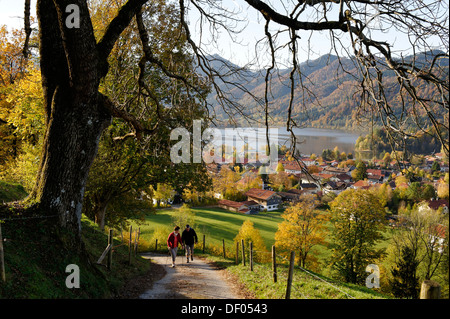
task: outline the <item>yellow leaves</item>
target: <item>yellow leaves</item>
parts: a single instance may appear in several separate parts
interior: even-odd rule
[[[316,211],[318,202],[314,195],[303,195],[299,202],[287,208],[281,216],[285,220],[278,225],[278,229],[275,235],[276,246],[286,253],[290,251],[296,251],[302,266],[311,260],[312,254],[311,250],[314,246],[325,243],[325,222],[328,218],[323,213]]]
[[[449,184],[444,182],[444,180],[441,180],[437,188],[437,194],[439,198],[446,199],[448,200],[449,198]]]
[[[40,71],[36,66],[35,61],[31,61],[26,64],[22,53],[24,38],[24,34],[23,30],[16,30],[8,31],[5,25],[0,28],[0,118],[14,129],[14,133],[21,139],[25,139],[31,135],[35,135],[35,139],[43,129],[44,121],[44,113]]]
[[[104,34],[108,25],[111,21],[117,14],[121,6],[126,2],[123,0],[110,1],[98,0],[93,0],[89,2],[90,14],[95,36],[98,42]]]
[[[24,35],[24,31],[15,29],[8,31],[7,27],[4,25],[0,27],[0,87],[13,83],[24,70],[25,65],[24,64],[25,59],[23,57],[22,50],[25,37]]]
[[[15,128],[14,134],[18,134],[20,138],[25,139],[33,135],[37,136],[44,132],[45,118],[40,72],[31,62],[29,68],[29,72],[20,79],[15,82],[14,85],[10,85],[3,89],[5,99],[0,102],[0,117]]]
[[[38,169],[40,150],[40,144],[44,130],[45,118],[40,71],[32,58],[28,64],[22,53],[24,39],[24,30],[8,30],[4,25],[0,29],[0,138],[0,157],[4,160],[0,162],[2,174],[1,178],[20,183],[28,190],[32,187]]]
[[[254,223],[248,219],[242,224],[242,225],[237,236],[234,238],[234,242],[240,243],[244,239],[244,245],[248,248],[251,241],[253,246],[254,252],[254,256],[255,260],[260,262],[265,261],[269,257],[265,255],[266,250],[267,250],[262,237],[260,234],[259,230],[254,227]]]

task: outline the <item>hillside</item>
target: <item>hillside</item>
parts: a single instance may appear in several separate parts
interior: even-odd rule
[[[309,127],[326,128],[357,129],[359,124],[357,120],[357,109],[359,105],[360,97],[358,90],[360,86],[358,75],[358,68],[353,60],[349,58],[339,58],[333,55],[325,55],[320,58],[302,63],[299,68],[302,75],[302,81],[304,88],[297,86],[295,90],[295,98],[293,104],[293,117],[300,123],[305,123]],[[225,92],[229,92],[227,96],[234,102],[239,103],[244,106],[243,113],[257,120],[263,120],[263,106],[256,103],[249,95],[253,95],[263,101],[265,89],[265,70],[244,70],[240,76],[231,74],[224,77],[224,81],[218,81],[218,85]],[[289,79],[290,69],[278,69],[272,71],[269,108],[273,120],[272,124],[285,124],[286,117],[290,96]],[[398,90],[395,84],[396,80],[391,71],[385,71],[383,75],[387,87],[386,92],[389,103],[400,110],[401,106],[398,97]],[[431,58],[442,51],[434,51],[405,57],[404,61],[413,61],[418,66],[425,66]],[[217,101],[217,95],[213,92],[208,99],[215,113],[219,119],[226,121],[233,112],[224,112],[222,107]],[[212,65],[223,73],[240,68],[219,56],[214,56]],[[433,88],[420,84],[418,90],[429,95],[435,93]],[[439,63],[448,78],[448,60],[443,60]],[[244,92],[238,88],[223,82],[235,82],[237,86],[244,87],[249,93]],[[242,116],[237,116],[235,120],[243,124]],[[300,79],[297,74],[295,81],[298,85]]]
[[[108,242],[108,236],[92,222],[86,218],[82,217],[82,237],[86,250],[86,254],[82,256],[66,249],[50,219],[28,213],[26,216],[20,212],[20,204],[15,204],[16,208],[13,216],[8,207],[2,203],[22,199],[27,195],[22,186],[17,184],[12,184],[0,181],[0,224],[3,242],[6,282],[2,282],[0,276],[0,299],[61,299],[110,298],[116,296],[130,279],[143,274],[152,269],[148,261],[138,256],[132,260],[132,266],[128,265],[128,245],[122,245],[118,239],[113,240],[115,248],[111,272],[103,266],[93,264],[100,257]],[[78,265],[80,270],[80,289],[70,289],[66,287],[66,280],[69,275],[65,268],[71,264]]]
[[[248,254],[246,267],[241,262],[236,266],[235,261],[235,246],[233,241],[244,221],[250,219],[259,231],[267,247],[267,251],[261,252],[263,257],[271,256],[270,250],[274,242],[274,235],[278,228],[278,223],[282,222],[281,212],[274,211],[256,215],[248,215],[227,211],[220,208],[192,208],[195,215],[192,225],[194,225],[200,242],[195,246],[197,255],[201,255],[212,261],[220,268],[225,268],[232,274],[237,277],[239,281],[256,299],[280,299],[284,298],[288,268],[288,261],[285,256],[278,255],[278,283],[273,283],[270,259],[260,262],[255,260],[253,273],[249,267]],[[296,265],[293,283],[292,299],[352,299],[389,298],[371,289],[356,285],[343,283],[311,271],[305,272]],[[176,213],[176,209],[159,210],[156,214],[148,215],[144,224],[140,224],[141,238],[150,245],[148,250],[154,251],[155,239],[158,239],[158,252],[166,253],[165,239],[170,231],[168,227]],[[205,254],[202,254],[203,235],[205,235],[206,245]],[[226,247],[226,258],[223,258],[223,239]]]
[[[0,180],[0,204],[8,202],[13,201],[19,200],[24,198],[28,195],[22,185],[18,184],[14,184],[5,182]]]

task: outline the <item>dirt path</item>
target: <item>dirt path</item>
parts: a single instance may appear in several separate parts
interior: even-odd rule
[[[153,283],[152,287],[139,296],[140,299],[233,299],[242,298],[235,292],[239,290],[226,277],[224,271],[216,268],[201,259],[194,257],[194,261],[186,263],[186,256],[177,256],[176,265],[175,269],[171,267],[171,259],[169,255],[147,253],[140,255],[144,258],[151,259],[152,262],[163,266],[166,273],[163,278]]]

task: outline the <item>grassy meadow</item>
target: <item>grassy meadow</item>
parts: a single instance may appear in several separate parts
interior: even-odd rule
[[[203,235],[205,235],[207,248],[222,251],[222,241],[225,240],[226,250],[234,253],[234,244],[233,240],[238,233],[240,228],[245,220],[249,220],[253,222],[255,228],[259,231],[269,253],[271,250],[271,246],[275,244],[275,234],[278,229],[278,224],[282,222],[282,210],[278,210],[270,212],[262,212],[256,215],[249,215],[228,211],[221,208],[213,207],[205,207],[203,208],[191,208],[194,215],[193,221],[188,221],[195,230],[199,238],[199,243],[196,247],[197,251],[202,248]],[[155,214],[147,215],[144,221],[136,222],[132,221],[133,229],[140,228],[140,239],[141,251],[154,250],[156,238],[158,240],[158,250],[166,251],[166,239],[177,223],[183,231],[186,222],[175,222],[179,209],[158,209]],[[314,247],[313,250],[319,260],[323,260],[327,258],[330,252],[326,244]],[[383,234],[385,239],[377,244],[377,248],[387,248],[391,235],[388,229]],[[329,220],[327,223],[328,233],[326,237],[326,243],[331,241],[332,224]]]
[[[247,265],[243,266],[242,261],[236,266],[234,261],[235,255],[235,248],[233,240],[238,233],[243,222],[248,219],[254,223],[254,227],[259,230],[267,249],[267,254],[269,258],[271,247],[275,242],[274,237],[280,223],[284,220],[280,217],[283,211],[263,212],[257,215],[248,215],[232,212],[219,208],[190,208],[195,215],[193,226],[199,237],[199,243],[196,247],[197,254],[201,254],[203,234],[206,238],[206,257],[236,276],[239,280],[255,298],[266,298],[273,299],[284,298],[287,274],[287,260],[283,257],[278,258],[279,283],[274,283],[272,279],[271,263],[255,263],[253,272],[249,271],[247,255]],[[385,296],[365,287],[338,282],[320,274],[312,272],[308,274],[296,267],[295,269],[293,289],[291,297],[295,299],[311,298],[340,299],[348,299],[385,298]],[[158,240],[158,252],[167,253],[166,240],[174,225],[174,220],[179,212],[179,209],[161,209],[152,215],[148,215],[142,223],[133,223],[133,229],[140,226],[140,251],[154,250],[156,237]],[[330,254],[326,246],[317,246],[318,259],[323,260]],[[225,240],[227,258],[222,258],[222,240]],[[178,223],[183,228],[184,224]],[[332,227],[330,222],[327,227]]]
[[[254,227],[259,230],[268,250],[275,242],[274,235],[278,228],[278,224],[282,221],[281,215],[283,211],[277,211],[262,213],[255,215],[247,215],[240,213],[231,212],[220,208],[206,208],[190,208],[195,215],[194,222],[189,222],[196,232],[199,238],[199,244],[196,248],[201,249],[203,235],[205,235],[207,246],[218,246],[222,247],[222,240],[225,240],[226,246],[231,248],[234,239],[238,233],[240,228],[245,220],[250,220],[254,223]],[[168,236],[175,224],[174,219],[178,213],[178,209],[160,209],[154,214],[146,216],[145,221],[139,223],[133,222],[133,228],[140,227],[140,239],[152,249],[154,249],[155,239],[158,238],[158,242],[162,244],[162,249],[165,249],[165,243]],[[186,223],[178,223],[182,230]]]

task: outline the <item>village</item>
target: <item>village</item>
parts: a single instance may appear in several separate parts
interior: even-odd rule
[[[407,190],[412,183],[419,184],[423,187],[427,185],[429,195],[425,195],[424,201],[430,208],[448,213],[449,202],[448,197],[448,160],[444,160],[444,153],[423,156],[420,166],[403,160],[400,166],[396,160],[377,159],[367,160],[354,160],[345,156],[343,160],[325,160],[314,155],[296,160],[287,154],[279,154],[277,166],[271,168],[271,173],[264,174],[266,167],[256,161],[238,164],[232,162],[217,164],[208,164],[208,172],[213,180],[213,193],[219,207],[235,212],[246,214],[256,214],[262,211],[271,211],[282,209],[292,203],[298,202],[303,194],[314,194],[322,202],[329,202],[346,189],[374,189],[384,184],[393,191],[397,188]]]

